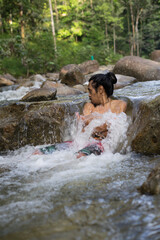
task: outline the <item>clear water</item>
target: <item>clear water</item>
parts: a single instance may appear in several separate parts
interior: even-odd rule
[[[160,196],[149,196],[140,194],[137,189],[145,180],[150,171],[159,161],[159,156],[149,157],[133,153],[127,145],[127,139],[126,135],[130,120],[125,114],[116,115],[109,112],[105,114],[104,118],[97,119],[90,124],[87,131],[83,133],[81,131],[81,124],[76,125],[74,121],[70,129],[70,136],[75,140],[72,148],[60,151],[57,151],[50,155],[32,155],[37,147],[26,146],[8,154],[0,157],[0,239],[73,239],[82,240],[86,239],[127,240],[151,240],[160,240]],[[94,127],[104,122],[105,118],[110,126],[107,139],[103,141],[105,152],[99,156],[92,155],[77,159],[74,153],[85,145],[89,141],[94,141],[89,138],[90,133]],[[63,139],[67,138],[67,134]]]
[[[148,100],[157,96],[160,95],[160,80],[158,80],[156,81],[138,82],[120,89],[115,90],[114,93],[115,96],[124,96],[130,98],[131,100],[140,99],[148,99]]]

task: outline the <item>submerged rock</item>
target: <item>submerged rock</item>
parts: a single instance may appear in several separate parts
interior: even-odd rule
[[[69,115],[73,117],[76,110],[81,112],[84,104],[84,102],[74,103],[60,103],[52,101],[48,101],[46,102],[22,103],[16,104],[12,104],[8,106],[4,106],[0,108],[0,152],[17,149],[18,148],[27,145],[32,145],[53,144],[57,142],[62,142],[63,140],[64,133],[67,128],[68,124],[67,119]]]
[[[155,195],[160,194],[160,165],[159,165],[153,169],[147,178],[147,179],[143,184],[142,186],[137,189],[143,194],[148,194]]]
[[[123,75],[135,77],[136,79],[140,81],[159,80],[160,78],[160,63],[148,59],[144,59],[139,57],[133,56],[126,56],[118,61],[115,66],[113,70],[114,73],[117,74],[121,74]]]
[[[137,152],[149,155],[152,154],[160,154],[160,103],[160,96],[159,96],[149,102],[142,101],[139,107],[138,113],[137,113],[134,121],[132,125],[131,135],[133,140],[132,141],[131,145],[133,150]]]
[[[31,91],[24,96],[21,100],[21,101],[28,102],[41,101],[45,101],[52,100],[56,99],[56,95],[57,91],[55,88],[45,89],[46,88],[42,88],[40,89],[36,89]]]
[[[65,66],[61,69],[59,78],[61,79],[61,82],[70,86],[72,86],[78,84],[83,84],[84,78],[84,76],[82,72],[79,67],[75,64],[70,64]]]

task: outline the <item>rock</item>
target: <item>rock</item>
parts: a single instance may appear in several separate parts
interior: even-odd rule
[[[1,76],[0,77],[0,87],[7,86],[15,85],[14,84],[14,82]]]
[[[56,88],[63,87],[63,84],[51,81],[47,81],[49,80],[45,81],[42,85],[41,88]]]
[[[56,94],[57,90],[53,88],[49,89],[42,88],[44,89],[36,89],[31,91],[24,96],[21,100],[22,101],[27,102],[42,101],[54,100],[56,98]]]
[[[53,81],[58,81],[59,79],[59,73],[47,73],[46,76],[47,79]]]
[[[70,87],[63,85],[65,86],[59,87],[57,89],[57,96],[59,95],[63,96],[62,95],[64,96],[71,95],[78,95],[83,93],[83,92],[77,89]]]
[[[79,67],[75,64],[70,64],[65,66],[61,69],[59,78],[61,79],[61,82],[70,86],[72,86],[78,84],[83,84],[84,78],[84,76],[82,72]]]
[[[4,74],[3,77],[15,83],[16,83],[16,79],[10,74],[6,73],[8,74]]]
[[[159,165],[153,169],[147,178],[146,182],[144,182],[142,186],[137,189],[143,194],[147,194],[156,195],[160,194],[160,165]]]
[[[96,72],[99,68],[99,64],[98,61],[94,60],[88,60],[90,61],[86,61],[80,64],[78,64],[78,66],[84,75],[86,75],[90,73]]]
[[[17,89],[21,87],[30,87],[34,86],[35,81],[34,83],[34,81],[30,81],[26,80],[28,81],[23,82],[19,85]]]
[[[156,50],[152,52],[151,55],[151,60],[155,61],[160,62],[160,50]]]
[[[135,77],[138,81],[144,81],[155,80],[159,80],[160,78],[160,63],[147,59],[139,58],[141,57],[131,56],[126,56],[118,61],[115,66],[113,70],[114,73],[117,74],[121,74],[123,75]]]
[[[160,96],[159,96],[149,102],[145,102],[145,101],[141,102],[139,109],[136,115],[136,117],[133,123],[131,128],[132,128],[131,132],[132,140],[131,146],[133,151],[144,154],[148,155],[153,154],[160,154],[160,137],[159,139],[160,133]]]
[[[136,82],[136,78],[128,76],[127,76],[116,74],[117,82],[114,86],[114,89],[117,89],[122,88],[126,86]]]
[[[37,74],[32,76],[31,75],[30,80],[41,82],[47,81],[45,80],[47,79],[43,76],[39,74]]]
[[[84,92],[79,89],[76,89],[68,86],[64,84],[58,83],[56,83],[52,81],[47,81],[43,83],[42,86],[43,90],[45,87],[46,89],[55,88],[57,89],[57,96],[60,95],[66,96],[69,95],[78,95],[83,93]]]
[[[72,87],[82,92],[87,92],[87,88],[84,86],[80,84],[74,86]]]
[[[63,141],[64,133],[67,127],[68,122],[66,121],[69,116],[73,118],[76,110],[82,112],[84,102],[75,103],[71,102],[62,102],[58,103],[57,101],[48,101],[46,102],[41,102],[27,103],[21,102],[17,104],[13,104],[6,106],[0,107],[0,152],[4,152],[9,150],[13,150],[26,145],[33,145],[52,144]]]

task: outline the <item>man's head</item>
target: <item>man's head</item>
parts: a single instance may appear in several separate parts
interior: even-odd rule
[[[113,94],[114,86],[113,86],[117,81],[117,79],[113,72],[109,72],[106,74],[97,74],[92,76],[89,80],[89,86],[88,88],[89,92],[89,96],[92,102],[92,103],[96,105],[101,104],[101,98],[104,93],[107,95],[107,98],[111,96]]]

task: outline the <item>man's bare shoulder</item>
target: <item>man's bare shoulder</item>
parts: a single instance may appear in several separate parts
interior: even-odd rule
[[[83,114],[86,115],[87,115],[93,112],[94,108],[95,108],[93,104],[88,102],[84,105]]]
[[[120,113],[121,112],[125,112],[127,108],[127,103],[125,101],[121,100],[112,100],[111,107],[112,105],[112,109],[110,109],[114,111],[112,112]]]

